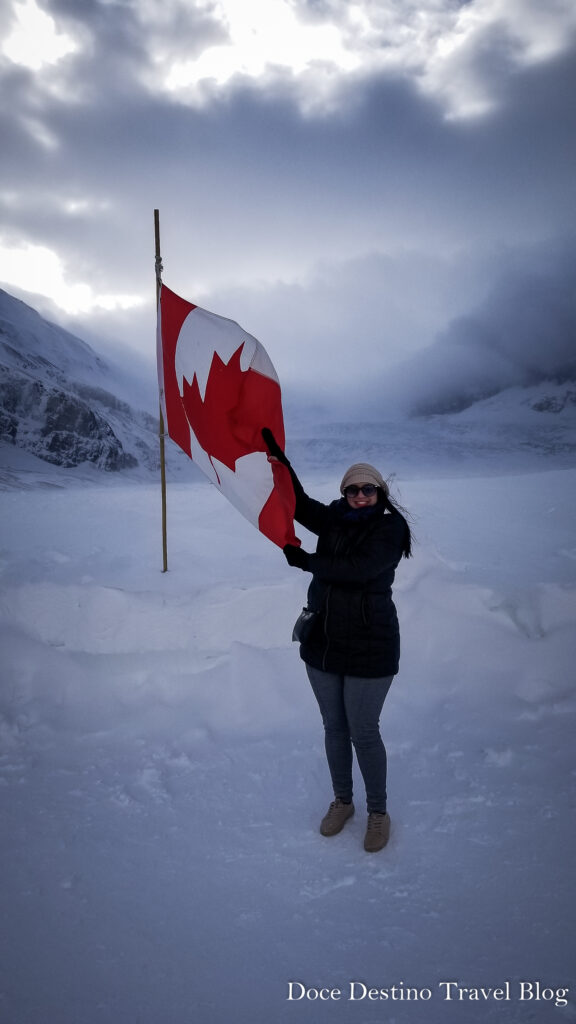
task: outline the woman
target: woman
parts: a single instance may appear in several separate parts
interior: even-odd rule
[[[349,467],[340,485],[341,498],[326,505],[309,497],[270,431],[262,431],[271,457],[283,462],[291,472],[296,498],[295,519],[318,538],[316,553],[310,554],[291,544],[283,549],[289,564],[313,574],[308,593],[308,607],[314,614],[309,635],[302,637],[300,652],[322,715],[325,732],[325,748],[335,796],[319,828],[325,837],[337,834],[353,814],[352,789],[353,747],[365,785],[368,816],[364,850],[375,853],[387,844],[390,832],[386,787],[387,755],[379,730],[379,715],[399,663],[399,627],[391,589],[399,559],[411,555],[411,533],[406,519],[390,498],[388,487],[379,471],[364,462]]]

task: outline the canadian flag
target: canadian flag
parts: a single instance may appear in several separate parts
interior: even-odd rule
[[[235,322],[212,313],[183,299],[162,284],[159,303],[157,344],[160,396],[167,432],[239,511],[265,535],[279,546],[300,543],[294,533],[295,496],[288,468],[278,462],[270,462],[261,433],[262,427],[269,427],[282,448],[285,442],[280,386],[276,372],[263,346]]]

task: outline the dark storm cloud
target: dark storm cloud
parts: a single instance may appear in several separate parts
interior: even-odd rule
[[[0,136],[2,140],[1,176],[2,188],[26,186],[28,168],[33,174],[38,154],[38,146],[25,126],[26,118],[34,112],[33,93],[31,86],[33,76],[29,71],[0,63],[0,87],[2,98],[0,106]]]
[[[343,93],[341,107],[321,116],[303,117],[295,103],[296,83],[289,73],[274,72],[265,85],[237,78],[202,110],[187,106],[151,85],[155,49],[167,45],[176,56],[193,56],[223,37],[223,27],[196,9],[167,8],[152,30],[135,6],[53,0],[45,7],[58,16],[59,27],[77,37],[81,48],[47,76],[4,66],[5,101],[0,116],[5,148],[1,202],[5,238],[32,241],[58,251],[74,280],[87,281],[99,292],[150,294],[143,314],[93,315],[89,325],[137,341],[152,318],[153,285],[152,209],[161,208],[165,281],[176,290],[234,319],[279,347],[278,361],[288,376],[296,364],[312,377],[323,360],[358,377],[386,371],[406,352],[429,345],[449,321],[483,305],[502,307],[493,283],[502,270],[496,255],[502,250],[533,249],[541,240],[574,232],[574,60],[570,54],[520,68],[512,62],[509,36],[491,29],[470,59],[470,74],[492,78],[500,91],[495,109],[482,118],[449,121],[438,98],[426,97],[400,72],[354,78]],[[449,348],[479,350],[476,341],[443,341]],[[40,124],[55,144],[42,143],[34,137],[34,125]],[[367,356],[352,366],[348,357],[350,343]],[[311,14],[323,13],[312,3]]]
[[[217,273],[233,279],[236,269],[253,270],[256,277],[282,253],[287,273],[328,252],[346,258],[354,252],[405,245],[443,248],[463,244],[488,244],[505,231],[513,238],[528,238],[565,227],[572,184],[569,163],[572,148],[569,124],[551,126],[551,110],[537,106],[534,117],[511,104],[506,111],[478,125],[446,123],[438,107],[421,99],[407,84],[390,79],[370,83],[353,112],[320,120],[302,120],[288,96],[271,100],[252,87],[237,92],[202,112],[136,91],[116,106],[104,89],[98,106],[45,101],[44,123],[60,142],[60,150],[48,152],[36,143],[36,159],[28,163],[25,185],[14,177],[12,185],[30,197],[29,231],[37,241],[58,237],[71,253],[82,244],[87,258],[111,267],[133,286],[144,269],[139,259],[151,209],[159,204],[180,282]],[[64,215],[50,197],[83,195],[109,201],[111,209],[91,223]],[[37,211],[38,196],[47,193],[45,229]],[[568,88],[567,74],[556,65],[547,72]],[[540,87],[546,87],[546,75],[539,68]],[[18,223],[25,223],[25,212],[17,210]],[[523,87],[532,98],[528,74]]]
[[[59,28],[79,36],[81,42],[87,43],[80,58],[85,74],[98,78],[100,70],[103,66],[117,78],[130,79],[135,70],[144,70],[154,58],[154,53],[166,46],[173,56],[197,57],[207,46],[226,41],[227,35],[220,21],[211,15],[208,9],[199,9],[194,4],[178,5],[168,2],[161,4],[124,3],[111,5],[100,0],[43,0],[43,9],[53,16]],[[100,72],[100,77],[106,86],[110,83]]]
[[[116,253],[125,257],[118,273],[132,284],[141,274],[142,233],[148,232],[150,211],[156,204],[162,208],[163,225],[182,278],[218,274],[233,278],[237,271],[261,273],[280,252],[279,268],[293,273],[328,250],[346,257],[352,251],[375,247],[383,237],[408,242],[420,232],[422,211],[428,202],[427,224],[438,227],[437,204],[423,188],[417,204],[408,194],[424,182],[425,169],[417,157],[420,145],[426,147],[428,165],[441,159],[440,144],[424,107],[409,86],[392,81],[373,90],[356,114],[318,121],[302,120],[289,96],[262,96],[255,87],[238,90],[206,111],[196,111],[138,91],[117,105],[104,89],[98,105],[46,103],[43,122],[61,143],[57,152],[37,148],[36,160],[30,162],[23,192],[28,192],[28,212],[20,206],[11,216],[38,243],[58,236],[61,253],[81,247],[97,264],[117,266]],[[110,210],[93,221],[63,214],[56,201],[57,196],[110,199]],[[405,166],[407,160],[413,165],[407,176]]]

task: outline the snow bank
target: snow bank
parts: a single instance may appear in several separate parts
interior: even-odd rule
[[[356,1022],[553,1022],[576,1019],[573,966],[574,749],[575,563],[572,503],[576,470],[558,469],[547,473],[444,479],[412,478],[401,483],[401,499],[415,513],[416,557],[399,568],[395,593],[402,626],[402,666],[385,705],[382,724],[389,756],[392,841],[381,855],[363,854],[363,789],[357,778],[357,814],[341,836],[327,841],[316,830],[330,795],[318,712],[289,634],[304,599],[307,576],[288,568],[281,553],[243,521],[215,490],[203,484],[177,485],[169,489],[169,574],[160,573],[159,495],[147,485],[13,490],[2,494],[1,576],[0,798],[5,822],[0,867],[5,884],[0,990],[5,1019],[23,1024],[93,1024],[113,1020],[142,1024],[239,1021]],[[348,992],[351,981],[389,991],[387,999],[287,1000],[289,981]],[[446,1001],[443,980],[492,989],[490,995]],[[331,497],[336,472],[307,481],[316,496]],[[393,984],[431,992],[409,1000],[389,996]],[[539,994],[573,986],[564,1006]],[[491,993],[508,980],[510,997],[501,1001]]]

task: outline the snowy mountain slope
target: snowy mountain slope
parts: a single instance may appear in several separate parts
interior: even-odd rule
[[[0,290],[0,437],[4,442],[25,450],[54,465],[67,468],[89,463],[102,470],[120,470],[140,465],[150,468],[158,466],[157,422],[147,412],[135,409],[116,394],[118,382],[114,369],[85,343],[61,328],[45,320],[28,306]]]

